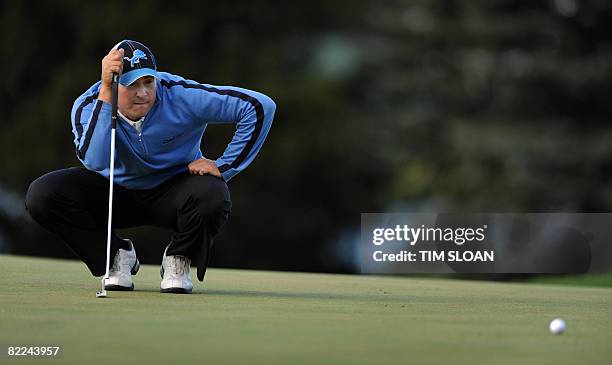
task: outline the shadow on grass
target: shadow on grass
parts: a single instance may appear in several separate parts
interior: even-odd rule
[[[209,296],[249,298],[258,299],[291,299],[314,300],[360,301],[363,302],[379,302],[383,303],[394,302],[399,302],[404,303],[416,299],[416,296],[409,296],[401,294],[394,294],[390,292],[381,290],[366,294],[349,294],[322,292],[287,292],[261,291],[233,289],[224,290],[214,289],[194,289],[193,293],[188,295],[184,294],[162,293],[157,289],[142,288],[144,289],[134,289],[134,293],[153,293],[169,297],[176,296]],[[109,291],[109,295],[112,295],[113,291]]]
[[[368,294],[350,294],[322,292],[285,292],[263,291],[241,290],[237,289],[231,290],[207,289],[200,293],[212,296],[224,296],[243,297],[261,299],[271,298],[276,299],[294,299],[317,300],[359,301],[368,302],[405,302],[414,298],[412,296],[400,295],[395,295],[389,292],[382,290]]]

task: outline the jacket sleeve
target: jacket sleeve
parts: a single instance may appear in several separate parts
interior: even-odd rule
[[[232,139],[221,156],[215,162],[226,181],[230,179],[248,166],[253,161],[263,144],[270,129],[277,106],[271,98],[259,92],[235,87],[215,86],[200,84],[191,84],[184,90],[195,113],[195,117],[205,123],[217,124],[222,123],[235,123],[236,129]]]
[[[110,163],[110,153],[111,105],[97,99],[97,94],[88,95],[84,95],[78,98],[74,103],[71,114],[72,124],[72,128],[77,157],[87,169],[95,171],[102,171],[108,168]]]

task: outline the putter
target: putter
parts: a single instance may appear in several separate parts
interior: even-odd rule
[[[106,259],[106,271],[104,276],[101,281],[102,282],[100,291],[95,294],[97,298],[107,298],[107,292],[105,288],[105,280],[109,278],[110,255],[111,247],[112,218],[113,198],[114,167],[116,122],[117,118],[118,96],[118,75],[113,72],[111,93],[112,95],[111,133],[110,165],[109,190],[109,202],[108,215],[107,236]]]

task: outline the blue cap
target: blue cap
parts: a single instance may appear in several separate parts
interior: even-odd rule
[[[151,51],[143,44],[139,42],[130,40],[123,40],[114,47],[114,49],[124,49],[123,72],[118,82],[127,87],[139,78],[145,76],[150,76],[157,77],[157,67],[155,59]]]

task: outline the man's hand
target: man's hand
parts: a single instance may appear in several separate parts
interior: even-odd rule
[[[188,165],[189,172],[193,175],[202,175],[209,174],[218,177],[222,177],[222,176],[216,164],[211,160],[207,159],[203,157],[199,159],[192,162]]]
[[[102,60],[101,83],[98,99],[106,102],[111,104],[111,95],[112,77],[113,73],[118,73],[116,74],[121,75],[123,66],[124,49],[112,49]]]

